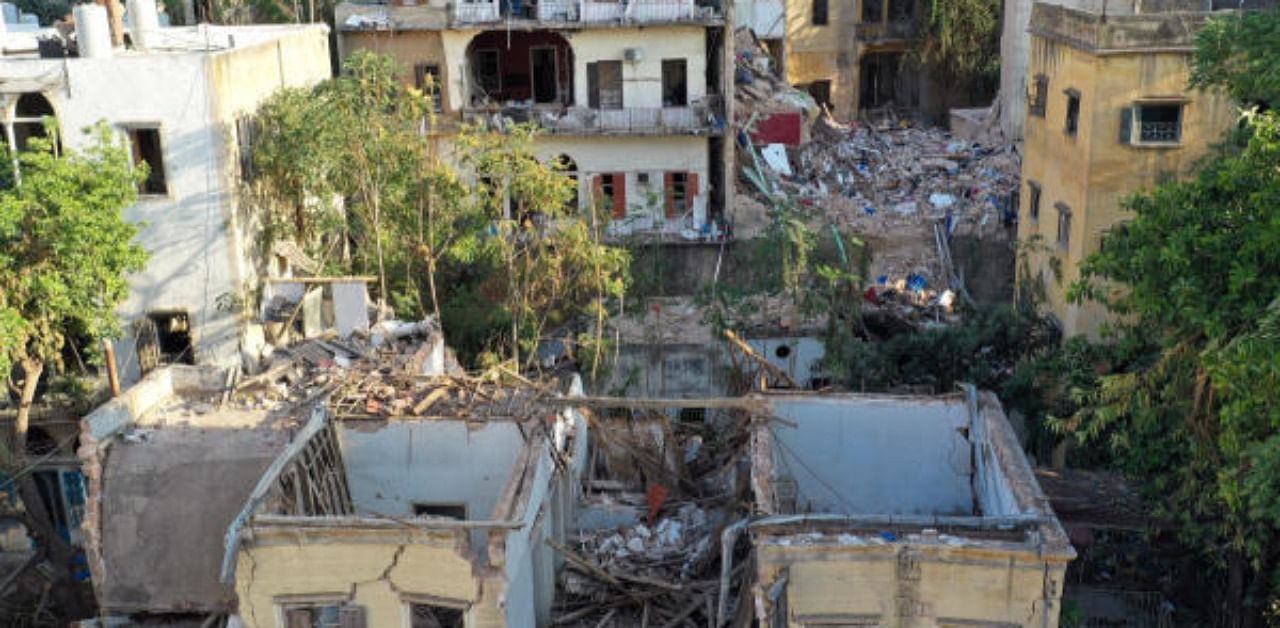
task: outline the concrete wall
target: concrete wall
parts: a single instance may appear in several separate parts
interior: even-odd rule
[[[446,504],[466,504],[468,520],[490,520],[503,490],[512,474],[512,467],[525,443],[514,422],[497,421],[471,426],[462,421],[427,421],[370,423],[342,422],[338,433],[353,503],[358,514],[377,514],[401,517],[413,516],[413,503]],[[472,532],[472,547],[480,556],[487,546],[484,531]]]
[[[236,590],[239,601],[239,617],[247,628],[270,628],[284,626],[280,603],[298,595],[364,606],[367,626],[408,626],[406,596],[426,596],[468,604],[467,626],[505,626],[498,604],[502,591],[501,583],[476,577],[472,561],[458,552],[459,532],[325,530],[321,532],[273,533],[256,530],[258,537],[252,547],[243,547],[238,556]]]
[[[786,8],[784,0],[747,0],[743,2],[738,2],[734,8],[737,26],[751,28],[760,39],[779,39],[784,37],[786,32]]]
[[[973,460],[970,440],[966,438],[971,422],[963,399],[958,397],[934,399],[828,395],[791,397],[783,395],[770,399],[777,415],[799,424],[797,428],[781,424],[773,425],[775,482],[795,486],[795,511],[805,513],[850,514],[974,515],[975,496],[971,485]]]
[[[727,394],[729,369],[733,367],[721,340],[710,340],[705,344],[624,344],[619,347],[617,363],[611,371],[610,379],[601,392],[626,396],[684,398],[716,397]],[[822,377],[820,369],[814,368],[815,362],[823,357],[823,348],[820,340],[812,337],[776,337],[747,339],[748,344],[787,374],[801,386],[807,386],[812,377]],[[792,349],[785,359],[777,355],[777,348],[783,344]]]
[[[1079,277],[1078,264],[1099,247],[1103,232],[1130,217],[1120,206],[1125,195],[1155,186],[1160,179],[1190,176],[1196,163],[1235,121],[1236,111],[1225,94],[1187,90],[1190,52],[1138,52],[1130,54],[1095,54],[1041,35],[1031,36],[1030,75],[1044,74],[1049,78],[1046,116],[1026,118],[1023,181],[1018,237],[1021,242],[1040,236],[1047,248],[1031,256],[1027,270],[1033,280],[1042,276],[1046,292],[1045,308],[1057,317],[1067,335],[1085,334],[1095,337],[1107,314],[1098,304],[1076,305],[1066,303],[1066,290]],[[1184,98],[1181,141],[1178,145],[1138,146],[1119,142],[1121,110],[1142,100],[1154,98]],[[1074,138],[1064,132],[1068,87],[1081,93],[1079,129]],[[1057,245],[1058,213],[1054,204],[1062,202],[1072,210],[1070,242],[1065,249]],[[1030,218],[1028,181],[1038,182],[1042,188],[1039,221]],[[1054,278],[1053,265],[1062,268],[1061,280]]]
[[[585,107],[588,101],[587,63],[604,60],[622,60],[625,48],[639,48],[644,58],[636,63],[623,62],[623,103],[625,107],[657,108],[662,106],[661,81],[661,65],[663,59],[687,59],[688,97],[690,104],[704,99],[707,93],[706,76],[706,28],[699,26],[665,26],[661,27],[588,29],[566,34],[573,51],[575,64],[574,68],[575,103]]]
[[[786,0],[785,14],[786,26],[786,81],[793,85],[806,84],[819,80],[832,81],[831,96],[834,113],[839,117],[845,118],[856,114],[858,94],[858,74],[857,41],[853,31],[861,15],[862,1],[845,2],[828,0],[828,24],[815,26],[812,22],[812,0]]]
[[[131,296],[117,310],[127,321],[157,310],[186,310],[191,318],[197,361],[227,365],[238,363],[239,323],[233,315],[218,311],[214,302],[222,293],[237,293],[250,275],[242,236],[236,223],[233,154],[229,152],[228,113],[249,108],[280,85],[313,82],[328,76],[326,28],[319,26],[302,29],[264,28],[263,34],[248,28],[241,40],[254,41],[279,36],[279,41],[214,52],[164,52],[120,55],[109,59],[76,58],[64,60],[0,59],[0,77],[66,77],[43,92],[53,105],[68,148],[80,148],[91,140],[80,131],[104,120],[123,138],[126,124],[159,125],[168,193],[162,196],[145,196],[125,212],[125,218],[141,225],[138,241],[152,254],[145,270],[130,277]],[[126,382],[137,378],[136,356],[130,341],[120,343],[118,354]]]

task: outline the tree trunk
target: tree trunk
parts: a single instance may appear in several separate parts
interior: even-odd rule
[[[1231,628],[1241,628],[1244,624],[1245,611],[1244,606],[1246,559],[1241,551],[1232,549],[1228,554],[1228,587],[1225,613],[1227,626]]]
[[[52,588],[51,592],[66,618],[84,618],[88,613],[79,594],[72,570],[74,550],[57,532],[42,499],[33,474],[27,467],[31,463],[27,458],[26,445],[31,408],[39,379],[44,369],[44,362],[37,360],[25,359],[21,361],[24,378],[17,416],[14,426],[14,457],[18,471],[17,488],[28,517],[30,525],[28,529],[34,543],[44,554],[52,568]]]

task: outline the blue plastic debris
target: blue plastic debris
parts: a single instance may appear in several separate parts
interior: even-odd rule
[[[897,542],[897,537],[893,532],[885,530],[879,531],[879,536],[884,540],[888,542]]]
[[[907,276],[907,286],[911,291],[919,293],[923,291],[927,286],[927,282],[924,277],[914,273]]]
[[[877,283],[880,285],[888,285],[888,275],[881,275],[877,277]]]
[[[870,206],[863,206],[863,210],[867,215],[871,216],[875,215],[876,211],[874,207]]]

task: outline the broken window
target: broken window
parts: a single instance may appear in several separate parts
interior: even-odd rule
[[[1066,134],[1073,136],[1077,134],[1079,124],[1080,102],[1080,93],[1074,89],[1069,89],[1064,91],[1067,98],[1067,104],[1064,130]]]
[[[1058,246],[1064,250],[1068,248],[1070,240],[1071,222],[1071,209],[1064,203],[1059,202],[1054,205],[1058,212],[1057,241]]]
[[[422,516],[446,518],[458,520],[466,520],[467,516],[466,504],[412,503],[414,516]]]
[[[414,66],[415,87],[431,98],[433,110],[438,113],[442,111],[442,87],[440,66],[436,64],[420,63]]]
[[[245,183],[251,183],[255,175],[253,160],[253,150],[255,141],[259,128],[258,120],[251,116],[242,116],[236,120],[236,134],[241,180]]]
[[[1037,74],[1034,80],[1034,91],[1029,99],[1029,115],[1044,118],[1046,113],[1048,86],[1048,77],[1043,74]]]
[[[692,199],[696,195],[697,185],[697,174],[690,172],[669,172],[665,174],[664,186],[666,203],[665,204],[665,217],[670,218],[678,218],[686,214],[692,208]]]
[[[622,65],[621,61],[599,61],[587,64],[589,107],[599,109],[623,109]]]
[[[691,423],[700,424],[705,422],[707,412],[706,408],[682,408],[679,414],[679,422],[689,424]]]
[[[499,63],[499,51],[495,49],[481,49],[475,51],[475,60],[474,77],[477,85],[488,95],[498,93],[501,89],[501,75]]]
[[[410,628],[463,628],[465,611],[461,608],[414,603],[410,605]]]
[[[306,603],[288,604],[282,609],[286,628],[362,628],[366,626],[363,607],[336,602],[332,603],[318,602],[314,603]]]
[[[626,199],[625,173],[619,172],[615,173],[605,173],[598,175],[595,180],[595,193],[594,198],[597,205],[610,210],[612,218],[617,219],[625,218],[627,212]]]
[[[31,139],[48,137],[47,125],[55,119],[55,113],[50,103],[41,93],[24,93],[19,97],[15,107],[13,121],[13,149],[19,151],[27,150]]]
[[[812,11],[812,24],[816,26],[828,25],[828,0],[813,0]]]
[[[132,127],[127,130],[134,166],[145,163],[149,169],[146,178],[139,186],[139,193],[146,195],[164,195],[168,193],[165,173],[160,129],[156,127]]]
[[[683,59],[663,59],[662,64],[662,98],[664,107],[686,106],[688,102],[687,97],[687,61]]]
[[[194,355],[189,316],[185,311],[149,312],[147,317],[154,326],[156,347],[158,351],[160,363],[175,363],[194,364]]]
[[[537,103],[551,103],[559,101],[560,75],[559,61],[556,46],[534,46],[529,48],[530,60],[530,76],[532,96],[533,101]]]
[[[1034,181],[1028,180],[1027,185],[1029,194],[1028,205],[1028,211],[1030,218],[1034,221],[1038,220],[1040,214],[1041,188],[1040,184]]]
[[[810,95],[819,106],[825,106],[829,109],[832,107],[831,102],[831,89],[832,81],[828,80],[816,80],[809,84],[807,90]]]

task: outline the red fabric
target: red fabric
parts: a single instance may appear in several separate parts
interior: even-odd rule
[[[624,172],[615,172],[613,175],[613,207],[612,214],[615,219],[625,218],[627,213],[626,194],[626,177]]]
[[[652,525],[656,518],[657,514],[665,502],[668,495],[668,491],[665,486],[658,484],[652,484],[647,491],[646,499],[649,509],[649,524]]]
[[[664,208],[666,218],[673,218],[677,217],[674,205],[674,172],[665,172],[664,177],[663,186],[665,202]]]
[[[757,119],[755,130],[751,136],[752,142],[758,145],[775,143],[798,147],[801,141],[803,118],[801,112],[778,112],[763,116]]]

